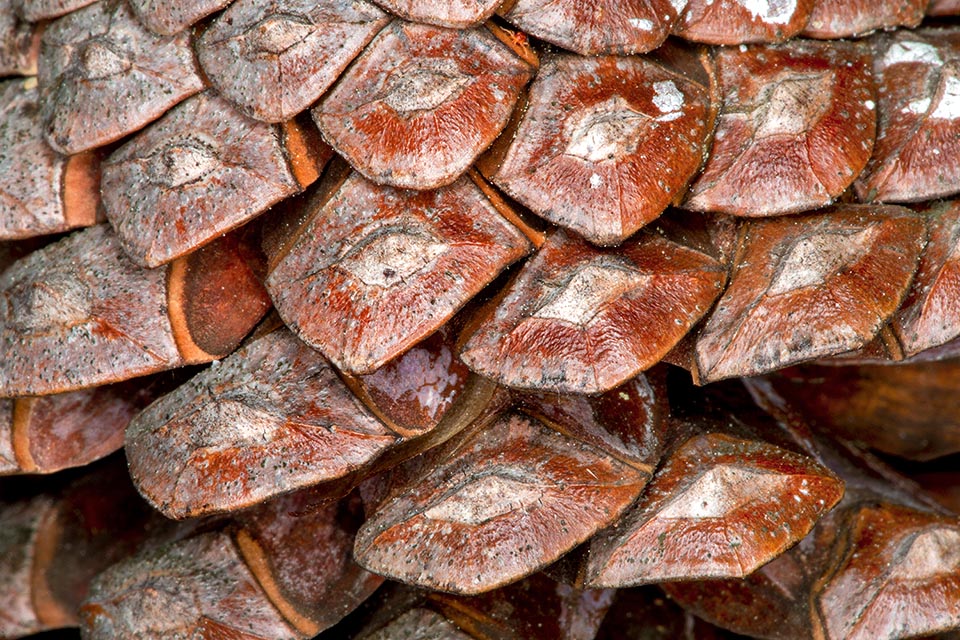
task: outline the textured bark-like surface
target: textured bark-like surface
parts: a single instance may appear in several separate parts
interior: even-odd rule
[[[474,640],[471,636],[461,630],[453,623],[437,612],[424,608],[415,608],[404,613],[374,632],[361,636],[362,640]]]
[[[375,182],[408,189],[434,189],[451,183],[467,170],[479,154],[491,144],[507,124],[522,89],[533,75],[532,66],[517,56],[485,27],[462,31],[395,21],[380,33],[332,91],[312,113],[327,141],[359,171]]]
[[[912,279],[925,241],[925,225],[919,215],[903,207],[875,205],[846,205],[803,216],[748,222],[741,227],[740,248],[730,284],[698,337],[696,352],[700,380],[707,382],[735,376],[755,375],[807,360],[853,350],[869,343],[898,307]]]
[[[92,152],[67,158],[50,149],[43,137],[35,79],[0,81],[0,239],[7,240],[61,232],[74,228],[96,224],[98,199],[98,159]]]
[[[707,311],[725,281],[726,269],[709,256],[651,234],[632,239],[617,249],[602,250],[558,230],[524,267],[502,298],[491,301],[475,332],[464,345],[461,357],[473,370],[511,387],[559,392],[594,393],[609,390],[657,363]]]
[[[0,76],[13,75],[35,75],[37,71],[37,62],[40,45],[40,29],[20,19],[15,12],[13,0],[0,0]]]
[[[960,336],[960,200],[934,204],[922,209],[928,224],[929,238],[911,287],[901,307],[890,323],[906,356],[913,356],[925,350],[942,345]]]
[[[724,102],[709,159],[701,176],[692,185],[683,207],[743,216],[763,216],[799,212],[827,205],[851,184],[867,163],[873,146],[876,127],[874,93],[868,49],[860,43],[797,41],[782,45],[723,49],[717,53],[717,63]]]
[[[708,85],[649,58],[588,58],[570,55],[547,56],[534,83],[515,134],[480,161],[479,167],[496,185],[549,221],[571,229],[597,244],[618,244],[659,215],[680,194],[703,161],[707,136],[713,127],[715,113]]]
[[[4,475],[17,473],[20,469],[22,464],[17,454],[17,443],[14,438],[13,428],[2,428],[0,436],[0,475]],[[13,419],[14,400],[9,398],[2,398],[0,401],[0,424],[7,425],[12,425]]]
[[[346,382],[361,400],[394,431],[408,437],[425,433],[435,428],[464,392],[471,373],[458,357],[455,345],[458,333],[448,324],[400,356],[370,374],[359,376],[345,376]]]
[[[139,21],[148,29],[159,35],[173,35],[179,33],[203,18],[216,12],[230,4],[233,0],[128,0]]]
[[[0,473],[52,473],[67,468],[83,466],[108,455],[123,446],[124,430],[132,418],[157,397],[160,383],[137,380],[62,394],[6,400],[11,409],[9,422],[3,417],[0,428],[3,442],[11,442],[15,465],[11,468],[0,461]],[[0,459],[8,457],[0,444]]]
[[[80,609],[81,629],[84,636],[106,640],[129,638],[196,638],[200,640],[290,640],[301,636],[284,621],[244,564],[229,536],[221,532],[211,532],[148,551],[116,564],[98,576],[92,585],[90,595]]]
[[[91,4],[95,0],[13,0],[17,11],[22,18],[29,22],[36,22],[58,17],[74,11]]]
[[[820,579],[814,594],[817,615],[823,626],[824,637],[830,640],[883,640],[924,635],[952,629],[960,625],[960,527],[956,518],[920,512],[897,505],[869,502],[859,508],[848,518],[845,532],[838,541],[834,552],[839,561]]]
[[[586,579],[590,586],[618,587],[663,581],[746,576],[804,537],[823,513],[829,510],[843,496],[843,483],[824,467],[812,460],[765,443],[714,433],[693,437],[676,450],[659,470],[639,503],[615,527],[591,540]]]
[[[106,225],[99,225],[75,234],[26,256],[0,275],[0,293],[5,301],[0,310],[0,396],[52,394],[113,382],[171,368],[181,364],[168,316],[164,271],[147,271],[136,266],[124,254],[115,235]]]
[[[478,25],[491,17],[498,6],[502,4],[505,0],[448,0],[441,2],[434,0],[374,0],[377,4],[409,21],[453,28],[466,28]]]
[[[126,2],[103,0],[67,15],[48,26],[42,38],[39,82],[46,139],[55,150],[65,154],[73,154],[113,142],[153,121],[174,105],[205,88],[190,46],[190,34],[185,31],[173,37],[159,37],[146,31],[138,22]]]
[[[436,191],[411,192],[375,185],[354,172],[329,198],[322,194],[311,205],[316,212],[297,240],[281,258],[267,279],[267,287],[281,316],[299,337],[325,354],[339,369],[361,374],[374,371],[436,330],[508,265],[525,255],[531,249],[525,236],[502,217],[474,183],[466,178]]]
[[[672,33],[687,39],[711,44],[728,45],[746,43],[760,43],[779,42],[799,34],[807,23],[817,0],[688,0]]]
[[[352,550],[355,534],[363,519],[362,507],[356,495],[317,506],[309,492],[300,492],[272,501],[239,517],[243,528],[235,536],[242,556],[271,601],[289,622],[304,636],[313,636],[338,622],[372,594],[384,579],[366,571],[353,561]]]
[[[306,109],[322,95],[353,59],[388,21],[389,16],[374,5],[363,0],[271,0],[265,3],[258,0],[238,0],[217,19],[198,39],[196,45],[199,60],[209,78],[220,93],[252,117],[270,122],[287,120]]]
[[[212,92],[204,92],[183,102],[111,155],[104,164],[102,182],[106,215],[116,230],[127,253],[137,262],[148,267],[156,267],[211,241],[220,235],[245,223],[277,202],[298,192],[301,188],[293,173],[282,129],[244,116],[229,103]]]
[[[472,637],[485,640],[592,640],[612,603],[615,595],[612,590],[582,590],[558,583],[542,574],[535,574],[528,578],[500,589],[476,596],[457,596],[440,593],[431,594],[430,598],[444,615]]]
[[[153,404],[129,425],[125,449],[133,478],[143,495],[167,517],[181,518],[245,507],[285,492],[341,477],[369,462],[398,439],[351,395],[324,358],[283,329],[258,339]]]
[[[915,460],[928,460],[960,451],[960,405],[957,401],[958,382],[960,378],[960,361],[955,360],[910,364],[848,367],[804,365],[772,374],[768,379],[773,388],[825,432],[840,435],[874,449]]]
[[[915,27],[922,21],[929,0],[850,0],[816,0],[809,21],[802,33],[803,36],[821,39],[831,39],[864,35],[878,29],[891,29],[902,26],[907,27]]]
[[[32,568],[36,560],[38,538],[44,523],[52,517],[55,507],[53,499],[48,496],[42,495],[29,500],[0,504],[0,636],[7,638],[17,638],[50,628],[39,616],[32,601]]]
[[[526,33],[582,55],[626,55],[651,51],[661,45],[676,22],[686,0],[514,0],[504,3],[506,9],[500,9],[503,16]]]
[[[430,588],[464,594],[479,593],[515,581],[547,565],[614,520],[638,495],[649,475],[631,467],[588,444],[562,436],[530,418],[508,412],[488,424],[479,424],[427,454],[428,459],[417,461],[418,474],[410,474],[412,482],[396,487],[359,531],[354,552],[358,562],[377,573]]]
[[[931,0],[931,1],[927,9],[927,15],[934,16],[947,16],[960,15],[960,0]]]
[[[901,31],[891,35],[881,34],[872,39],[874,50],[874,72],[878,89],[878,124],[877,139],[873,155],[855,185],[858,197],[863,201],[894,202],[912,202],[941,197],[957,192],[960,181],[960,169],[951,161],[960,151],[960,29],[939,29],[933,30]]]

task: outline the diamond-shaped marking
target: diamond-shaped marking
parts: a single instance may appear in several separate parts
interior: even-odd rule
[[[395,229],[363,239],[338,265],[367,285],[388,288],[399,284],[428,267],[436,258],[449,250],[449,246],[442,242],[438,242],[428,234],[414,232],[404,229]]]
[[[794,291],[805,287],[821,285],[845,266],[856,262],[869,251],[877,231],[875,225],[852,233],[830,233],[803,237],[792,244],[786,256],[779,265],[779,272],[773,280],[768,291],[768,295],[778,295]]]
[[[635,152],[644,129],[649,126],[650,116],[634,109],[619,95],[615,95],[589,109],[570,124],[570,138],[564,153],[594,163],[610,160],[621,161],[627,156]]]
[[[585,326],[610,303],[616,301],[626,292],[639,290],[650,282],[652,276],[638,273],[618,265],[607,264],[601,260],[595,260],[578,269],[557,293],[553,294],[544,305],[533,314],[533,318],[555,319],[581,326]]]

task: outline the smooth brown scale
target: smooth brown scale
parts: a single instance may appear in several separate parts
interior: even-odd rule
[[[29,500],[23,500],[10,504],[0,505],[0,590],[0,605],[4,614],[0,617],[0,635],[12,638],[25,636],[51,627],[39,617],[33,605],[31,585],[32,569],[37,551],[37,541],[44,523],[54,517],[55,503],[51,496],[41,495]]]
[[[874,72],[878,88],[878,125],[877,140],[871,159],[855,184],[857,196],[863,201],[888,202],[915,202],[948,196],[957,192],[960,181],[960,173],[952,159],[960,152],[957,141],[960,130],[960,33],[955,29],[902,31],[892,35],[880,34],[871,39],[874,50]]]
[[[156,549],[152,549],[112,566],[97,577],[91,586],[90,595],[80,608],[81,629],[85,636],[110,640],[135,637],[174,637],[225,638],[240,640],[287,640],[300,636],[274,607],[246,565],[228,534],[214,530]]]
[[[858,43],[795,41],[783,45],[723,49],[716,54],[724,105],[721,111],[711,153],[699,178],[693,184],[683,206],[689,209],[755,217],[800,212],[827,205],[846,190],[868,162],[874,139],[876,105],[867,49]]]
[[[527,262],[502,297],[494,300],[477,320],[474,332],[466,339],[460,356],[473,370],[510,387],[557,392],[594,393],[609,390],[657,363],[707,311],[726,280],[725,268],[707,255],[652,234],[630,240],[616,250],[600,250],[573,236],[557,230],[531,260]]]
[[[373,0],[378,4],[389,11],[409,21],[445,27],[462,29],[477,26],[492,16],[495,10],[502,4],[504,0],[446,0],[439,2],[435,0]]]
[[[526,33],[584,56],[597,55],[625,55],[648,52],[662,45],[677,21],[680,2],[667,0],[511,0],[504,3],[498,11],[503,17]]]
[[[275,263],[266,281],[280,315],[300,338],[324,353],[339,368],[355,374],[369,374],[432,333],[511,263],[527,254],[531,247],[523,233],[509,223],[468,177],[435,191],[407,192],[377,185],[354,173],[327,193],[321,192],[309,206],[316,212],[290,248]]]
[[[70,13],[91,4],[95,0],[12,0],[18,14],[25,20],[29,22],[37,22],[54,18]]]
[[[647,640],[722,640],[731,638],[730,634],[691,614],[666,597],[660,588],[650,586],[616,590],[613,603],[603,620],[602,625],[595,636],[596,640],[633,640],[640,637]]]
[[[3,0],[0,4],[0,76],[15,75],[31,76],[37,74],[37,61],[39,56],[41,28],[24,21],[16,14],[12,0]]]
[[[0,239],[8,240],[66,231],[74,228],[90,226],[97,222],[97,207],[99,203],[99,158],[93,151],[66,158],[50,149],[43,137],[35,79],[7,81],[0,83]]]
[[[236,111],[231,104],[211,92],[205,92],[183,102],[111,155],[104,163],[102,182],[106,215],[116,230],[128,255],[143,266],[156,267],[194,250],[226,232],[244,224],[278,202],[305,188],[318,174],[327,158],[322,143],[302,145],[302,156],[294,158],[286,132],[301,136],[301,125],[294,121],[279,125],[271,125],[250,119]],[[297,179],[297,163],[310,170],[304,183]]]
[[[482,172],[509,195],[549,221],[575,231],[598,245],[617,245],[658,216],[678,197],[703,162],[705,145],[716,115],[710,89],[711,64],[694,52],[671,48],[681,64],[659,63],[654,59],[601,57],[587,58],[570,55],[547,56],[531,88],[518,125],[504,141],[500,142],[477,164]],[[685,67],[694,69],[688,76]]]
[[[923,18],[929,0],[840,0],[816,0],[808,22],[801,35],[819,39],[831,39],[861,36],[879,29],[891,29],[897,27],[917,27]]]
[[[689,40],[718,45],[731,45],[747,43],[767,43],[784,41],[800,33],[806,25],[817,0],[688,0],[685,7],[673,29],[674,34]]]
[[[126,448],[131,474],[143,496],[168,517],[183,518],[247,507],[276,495],[340,477],[366,465],[399,439],[353,397],[320,353],[313,351],[284,329],[260,338],[152,405],[135,419],[127,431]]]
[[[201,65],[218,92],[249,116],[269,122],[288,120],[314,103],[338,77],[353,59],[388,21],[388,15],[366,0],[279,0],[266,4],[253,0],[239,0],[222,13],[196,41],[197,54]]]
[[[960,15],[960,0],[932,0],[927,8],[927,15],[932,16],[949,16]]]
[[[204,85],[190,46],[190,34],[185,31],[173,37],[159,37],[144,30],[125,1],[107,0],[85,7],[53,22],[44,30],[39,67],[39,82],[45,135],[49,144],[60,153],[73,154],[110,143],[141,128],[184,99],[202,90]]]
[[[326,140],[360,172],[375,182],[405,189],[433,189],[452,183],[467,170],[479,154],[491,144],[506,125],[522,88],[532,77],[534,69],[484,27],[462,31],[395,21],[380,33],[341,80],[312,113]]]
[[[638,496],[648,475],[623,464],[601,449],[554,432],[536,421],[511,412],[486,422],[480,422],[426,455],[411,462],[412,469],[405,472],[358,533],[354,554],[360,564],[383,575],[433,589],[464,594],[477,594],[519,579],[552,562],[611,522]]]
[[[228,6],[233,0],[129,0],[131,6],[139,21],[149,30],[159,35],[174,35],[193,25],[204,18]]]
[[[803,216],[757,221],[742,225],[739,253],[729,285],[699,335],[696,347],[697,377],[704,383],[729,377],[757,375],[792,364],[856,349],[870,342],[896,310],[908,289],[926,238],[922,218],[906,208],[891,206],[846,205]]]

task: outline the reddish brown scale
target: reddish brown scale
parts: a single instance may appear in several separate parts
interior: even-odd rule
[[[42,135],[36,79],[12,80],[0,83],[0,239],[7,240],[66,231],[78,227],[90,226],[96,223],[99,187],[99,157],[90,152],[68,157],[61,156],[50,149]]]
[[[479,162],[479,169],[503,190],[541,216],[602,245],[616,245],[655,218],[678,197],[703,161],[706,138],[712,129],[716,111],[712,105],[708,62],[691,52],[670,48],[681,64],[642,58],[588,58],[570,55],[548,55],[531,89],[518,125]]]
[[[829,510],[843,495],[843,484],[824,467],[807,458],[764,443],[713,433],[694,437],[678,448],[658,471],[640,502],[612,529],[596,536],[591,543],[586,579],[589,586],[618,587],[665,581],[725,577],[744,577],[804,537],[823,513]]]
[[[817,0],[763,0],[758,2],[751,0],[689,0],[673,30],[674,34],[689,40],[711,44],[728,45],[747,43],[768,43],[786,40],[800,33],[806,25]]]
[[[358,532],[354,553],[359,563],[380,574],[433,589],[464,594],[476,594],[515,581],[552,562],[597,531],[613,522],[639,493],[648,475],[616,460],[607,453],[585,443],[562,436],[528,417],[507,413],[487,423],[479,423],[427,454],[427,458],[413,461],[416,471],[406,474],[408,482],[395,487]]]
[[[557,230],[525,266],[502,296],[491,302],[475,324],[476,328],[462,349],[461,357],[474,371],[511,387],[557,392],[594,393],[610,390],[658,362],[709,308],[725,281],[726,269],[708,256],[650,233],[631,240],[616,250],[600,250],[573,236]]]
[[[927,15],[932,16],[949,16],[960,15],[960,0],[931,0],[931,1],[927,9]]]
[[[285,121],[305,110],[321,96],[353,59],[388,21],[388,15],[372,4],[363,0],[272,0],[267,3],[256,0],[238,0],[215,20],[196,42],[197,54],[205,72],[219,92],[249,116],[269,122]]]
[[[32,602],[32,568],[35,563],[38,550],[37,542],[42,533],[43,523],[54,517],[55,503],[51,496],[41,495],[29,500],[22,500],[15,503],[0,505],[0,612],[0,634],[5,638],[17,638],[50,628],[50,624],[39,615]]]
[[[69,14],[48,26],[43,35],[39,79],[45,136],[49,144],[60,153],[73,154],[110,143],[141,128],[184,99],[205,88],[190,47],[190,34],[185,31],[173,37],[159,37],[144,30],[126,3],[119,0],[104,0]]]
[[[796,41],[782,45],[721,49],[716,55],[724,103],[710,156],[700,177],[693,183],[683,207],[742,216],[763,216],[799,212],[826,205],[846,190],[867,163],[875,135],[875,100],[867,48],[857,43]]]
[[[90,4],[96,0],[12,0],[19,15],[28,22],[36,22],[55,18],[77,10]]]
[[[255,217],[279,201],[293,195],[315,180],[327,157],[321,144],[303,145],[310,132],[294,121],[279,125],[269,125],[244,116],[216,94],[206,92],[186,100],[111,155],[104,164],[102,180],[105,212],[131,258],[146,267],[156,267],[191,251]],[[296,150],[302,151],[300,157],[293,156]]]
[[[891,325],[905,356],[909,357],[931,348],[943,345],[960,336],[960,200],[929,205],[921,210],[927,218],[929,238],[911,287],[900,309],[891,321]]]
[[[272,501],[260,508],[240,516],[242,527],[235,536],[241,555],[270,600],[286,619],[303,637],[311,637],[335,624],[370,596],[383,583],[383,578],[366,571],[354,562],[351,554],[355,534],[363,519],[362,508],[356,496],[317,507],[308,492],[302,492]]]
[[[914,202],[946,196],[957,192],[960,181],[960,170],[952,160],[960,151],[960,29],[902,31],[891,35],[883,34],[871,39],[875,50],[874,69],[878,87],[878,134],[873,156],[854,186],[861,201],[895,202]]]
[[[829,39],[860,36],[879,29],[891,29],[897,27],[916,27],[922,20],[929,0],[816,0],[808,23],[801,35],[812,38]]]
[[[139,21],[149,30],[159,35],[173,35],[182,31],[208,16],[231,4],[232,0],[128,0]]]
[[[167,517],[182,518],[246,507],[281,493],[340,477],[368,463],[398,439],[351,395],[322,356],[299,341],[284,329],[260,338],[150,406],[132,422],[127,432],[126,447],[131,473],[141,493]]]
[[[406,20],[438,26],[463,29],[479,25],[491,17],[497,8],[505,0],[447,0],[440,2],[433,0],[373,0],[379,5]]]
[[[42,28],[30,24],[20,19],[15,12],[13,0],[0,0],[0,76],[15,75],[31,76],[37,74],[37,66]]]
[[[678,18],[678,6],[684,3],[670,0],[507,0],[499,10],[500,14],[523,31],[541,39],[585,56],[594,55],[624,55],[647,52],[657,48],[664,42]]]
[[[883,452],[916,460],[924,461],[960,451],[960,405],[957,401],[958,381],[960,377],[960,361],[948,361],[886,366],[831,367],[807,365],[773,374],[769,378],[771,386],[825,432],[842,436]]]
[[[291,246],[277,258],[266,283],[281,316],[299,337],[325,354],[339,369],[358,374],[371,373],[433,332],[505,268],[531,250],[526,237],[499,214],[497,209],[468,177],[436,191],[410,192],[379,186],[353,173],[344,182],[318,194],[310,206],[316,212]]]
[[[23,397],[1,401],[4,406],[0,430],[5,432],[0,445],[0,475],[7,473],[51,473],[67,468],[83,466],[108,455],[123,446],[124,430],[132,418],[158,396],[161,384],[138,381],[111,385],[68,393],[37,397]]]
[[[696,375],[702,383],[730,377],[755,375],[803,361],[856,349],[870,342],[898,307],[913,277],[925,239],[924,221],[915,213],[902,207],[845,205],[803,216],[750,222],[742,226],[738,254],[730,284],[701,331],[696,346]]]
[[[90,595],[80,609],[81,629],[84,636],[112,640],[154,637],[186,637],[210,640],[287,640],[301,636],[283,618],[273,606],[241,558],[229,535],[222,532],[210,532],[142,553],[112,566],[96,578],[91,587]]]
[[[506,125],[522,88],[531,79],[534,69],[485,28],[462,31],[396,21],[382,31],[312,114],[327,141],[359,171],[375,182],[406,189],[434,189],[451,183],[466,171],[480,153],[490,145]]]

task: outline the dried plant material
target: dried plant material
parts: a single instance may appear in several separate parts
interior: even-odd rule
[[[15,75],[22,75],[26,76],[35,75],[37,71],[37,61],[39,53],[41,29],[22,20],[17,15],[14,9],[14,0],[0,0],[0,76]]]
[[[28,22],[36,22],[58,17],[77,10],[90,4],[96,0],[12,0],[19,15]]]
[[[510,387],[558,392],[595,393],[610,390],[658,362],[707,311],[724,283],[726,269],[706,255],[652,234],[630,240],[616,250],[602,250],[558,230],[526,265],[502,297],[493,301],[476,323],[477,329],[465,343],[460,357],[475,371]]]
[[[549,221],[574,230],[592,242],[604,245],[618,244],[659,215],[680,194],[703,161],[707,136],[712,128],[715,114],[704,70],[702,83],[648,58],[588,58],[570,55],[548,55],[532,87],[516,133],[480,161],[480,170],[507,193]]]
[[[353,59],[388,21],[388,15],[372,4],[363,0],[274,0],[266,3],[256,0],[239,0],[219,16],[197,40],[197,54],[205,72],[219,92],[249,116],[269,122],[285,121],[305,110],[321,96]]]
[[[377,4],[408,21],[460,29],[476,26],[490,18],[498,6],[502,4],[504,0],[447,0],[439,2],[435,0],[374,0]]]
[[[870,342],[896,310],[913,277],[925,239],[924,223],[916,213],[902,207],[846,205],[804,216],[757,221],[742,225],[739,254],[729,286],[699,335],[696,348],[696,362],[700,380],[707,382],[729,377],[757,375],[803,361],[856,349]]]
[[[160,35],[174,35],[184,30],[204,18],[222,9],[230,4],[233,0],[129,0],[131,7],[139,20],[148,30]]]
[[[5,638],[17,638],[51,628],[39,615],[32,602],[32,571],[38,549],[37,542],[45,522],[52,518],[55,510],[54,500],[49,496],[41,495],[31,499],[0,505],[0,613],[0,635]]]
[[[593,587],[619,587],[664,581],[746,576],[804,537],[823,513],[829,510],[843,495],[843,483],[824,467],[807,458],[761,442],[714,433],[693,437],[676,450],[659,470],[639,503],[612,529],[597,536],[591,541],[586,582]]]
[[[957,138],[960,131],[960,75],[956,69],[960,58],[960,30],[908,30],[891,35],[880,35],[874,38],[874,71],[878,88],[878,132],[873,156],[854,186],[861,201],[895,202],[913,202],[946,196],[958,191],[960,172],[951,161],[958,151]]]
[[[99,199],[99,158],[90,152],[69,157],[61,156],[50,149],[43,137],[36,79],[0,81],[0,193],[0,239],[7,240],[61,232],[80,227],[96,224]]]
[[[927,15],[932,16],[947,16],[960,15],[960,0],[932,0],[927,8]]]
[[[89,596],[80,609],[81,629],[85,636],[111,640],[125,638],[169,637],[226,638],[241,640],[288,640],[299,636],[272,605],[240,557],[229,536],[221,532],[210,532],[142,553],[112,566],[94,581]]]
[[[710,156],[700,177],[694,182],[684,203],[685,208],[744,216],[764,216],[804,211],[827,205],[848,188],[869,160],[875,133],[875,99],[867,49],[858,43],[797,41],[774,47],[764,46],[722,49],[716,56],[724,103]]]
[[[929,231],[929,239],[920,261],[912,286],[900,309],[890,322],[905,356],[909,357],[931,348],[943,345],[960,336],[960,251],[960,201],[950,201],[932,205],[924,209]]]
[[[211,92],[204,92],[183,102],[111,155],[104,164],[102,180],[106,215],[116,230],[127,253],[142,266],[156,267],[191,251],[255,217],[277,202],[298,192],[308,185],[298,181],[288,133],[298,134],[300,125],[292,121],[283,126],[266,124],[243,116],[226,101]],[[325,157],[319,145],[307,147],[303,162],[313,167],[312,179],[318,175]]]
[[[506,125],[522,88],[531,78],[534,70],[485,28],[462,31],[395,21],[379,34],[332,91],[312,113],[326,140],[362,174],[378,183],[409,189],[434,189],[451,183],[466,171],[480,153],[490,145]]]
[[[912,364],[865,366],[823,366],[807,365],[778,372],[768,378],[774,390],[830,435],[841,436],[886,453],[922,461],[960,452],[960,404],[957,399],[960,364],[957,360]]]
[[[603,0],[595,1],[573,0],[514,0],[504,4],[500,11],[507,20],[529,34],[585,56],[614,54],[625,55],[651,51],[661,45],[676,22],[686,0]]]
[[[882,504],[864,504],[848,520],[845,532],[835,553],[838,561],[820,580],[814,595],[817,614],[823,626],[823,637],[829,640],[873,640],[920,636],[960,627],[960,527],[955,518],[924,513],[896,505]]]
[[[689,0],[682,3],[685,7],[681,12],[680,19],[674,27],[673,33],[686,39],[710,44],[727,45],[747,43],[766,43],[783,41],[800,33],[806,25],[816,3],[823,0]]]
[[[380,574],[433,589],[472,595],[515,581],[549,564],[600,529],[612,523],[637,496],[650,475],[631,468],[591,445],[562,436],[533,420],[517,414],[504,414],[488,424],[478,424],[431,452],[427,461],[418,460],[418,473],[410,475],[411,483],[395,488],[358,532],[354,553],[359,563]]]
[[[878,29],[890,29],[901,26],[908,27],[916,27],[922,20],[929,0],[815,0],[810,18],[802,33],[805,37],[829,39],[864,35]]]
[[[387,429],[349,393],[322,355],[312,350],[284,329],[260,338],[153,404],[132,422],[127,432],[126,453],[134,481],[149,502],[170,518],[184,518],[249,506],[278,494],[337,478],[367,464],[399,437]]]
[[[404,613],[383,627],[369,634],[361,636],[362,640],[394,640],[400,638],[407,640],[472,640],[472,636],[463,632],[453,623],[437,612],[424,608],[415,608]]]
[[[242,556],[271,601],[291,625],[305,637],[313,636],[338,622],[372,594],[383,581],[381,577],[367,572],[353,561],[352,552],[354,537],[363,519],[359,498],[352,496],[320,506],[311,503],[313,497],[307,492],[299,492],[273,501],[240,517],[243,526],[235,537]]]
[[[190,47],[190,33],[184,32],[172,37],[159,37],[144,30],[126,3],[119,0],[102,0],[61,18],[47,27],[43,35],[39,79],[45,135],[49,144],[60,153],[74,154],[115,141],[141,128],[184,99],[205,88]]]
[[[266,285],[282,318],[301,339],[324,353],[339,369],[358,374],[371,373],[436,330],[511,263],[524,256],[531,249],[525,236],[501,215],[475,184],[466,178],[436,191],[410,192],[375,185],[354,173],[329,193],[323,193],[310,205],[316,211],[295,242],[276,261]]]

